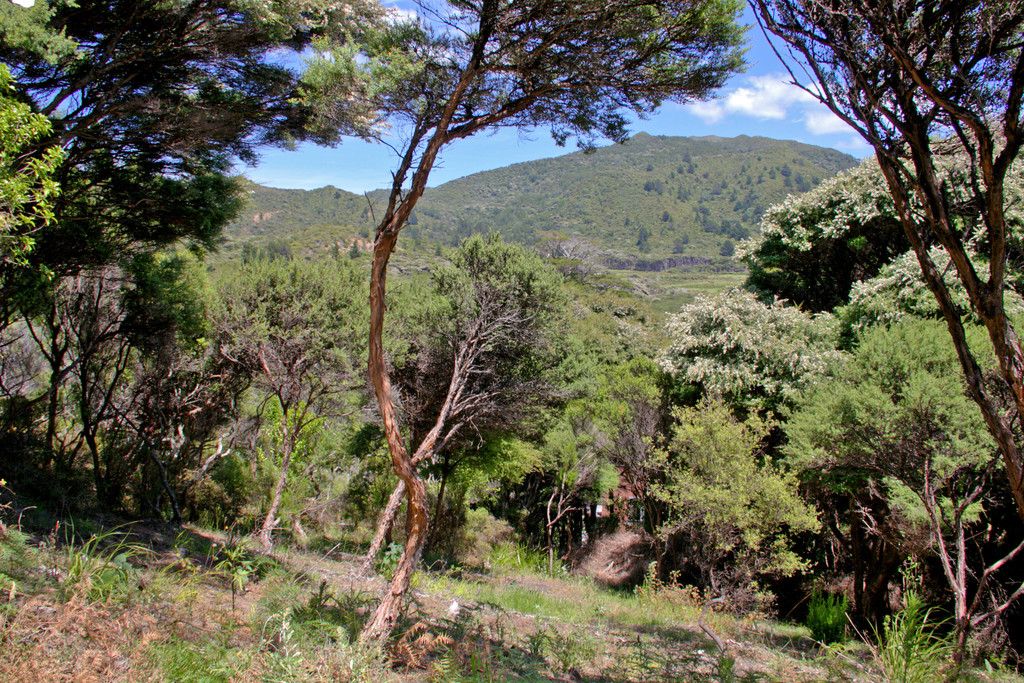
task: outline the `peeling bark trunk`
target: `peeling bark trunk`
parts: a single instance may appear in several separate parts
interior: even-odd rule
[[[293,449],[292,437],[288,428],[288,412],[286,408],[282,417],[282,434],[283,452],[281,469],[274,490],[268,512],[256,537],[265,553],[272,549],[272,532],[279,522],[277,515],[280,508]]]
[[[378,402],[394,470],[406,488],[408,505],[407,538],[403,554],[399,561],[387,592],[360,635],[362,641],[379,642],[387,638],[393,629],[413,575],[418,565],[426,537],[428,519],[426,487],[405,447],[399,431],[393,402],[391,385],[384,361],[382,338],[385,307],[386,271],[389,259],[397,240],[397,228],[392,224],[379,231],[375,242],[371,276],[370,302],[371,306],[369,352],[369,374]]]
[[[980,408],[984,420],[1000,451],[1012,494],[1020,516],[1024,519],[1024,478],[1021,454],[1010,425],[986,390],[983,373],[969,347],[962,320],[942,277],[930,256],[912,212],[908,195],[897,166],[881,152],[876,157],[887,182],[903,227],[921,266],[923,275],[941,310],[964,374],[970,396]],[[968,293],[972,304],[986,328],[1000,367],[1000,374],[1012,392],[1017,419],[1024,420],[1024,351],[1003,309],[1002,290],[992,288],[979,278],[954,230],[941,198],[940,182],[920,147],[929,145],[926,141],[912,146],[918,176],[917,193],[925,204],[932,232],[936,234],[950,257]]]

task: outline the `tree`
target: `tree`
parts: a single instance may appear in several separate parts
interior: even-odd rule
[[[1020,514],[1024,518],[1024,480],[1021,449],[1012,421],[1024,419],[1024,348],[1005,309],[1004,296],[1008,280],[1009,230],[1006,207],[1006,179],[1024,141],[1021,116],[1024,91],[1024,48],[1019,39],[1024,23],[1024,2],[1017,0],[995,3],[978,0],[937,5],[926,0],[844,0],[834,3],[811,0],[755,0],[758,18],[766,30],[785,41],[796,66],[789,73],[799,70],[811,81],[802,87],[857,131],[873,148],[904,230],[945,319],[973,400],[977,403],[1001,453],[1009,487]],[[1015,399],[1014,419],[1002,413],[985,384],[983,371],[965,339],[964,323],[927,248],[932,240],[943,246],[988,334],[1002,377]],[[979,271],[971,261],[967,244],[974,238],[987,245],[987,269]]]
[[[908,251],[880,269],[875,277],[854,283],[850,291],[848,304],[835,310],[847,332],[858,334],[875,325],[889,325],[907,317],[942,319],[942,312],[923,277],[917,257],[912,251]],[[953,305],[964,320],[974,324],[980,324],[978,317],[974,314],[967,293],[956,275],[946,252],[937,246],[929,250],[932,260],[941,271]],[[1008,290],[1005,295],[1005,308],[1012,317],[1024,313],[1024,302],[1016,291]],[[971,257],[977,267],[984,267],[984,261],[978,257]]]
[[[559,143],[577,135],[584,147],[598,135],[619,141],[625,138],[626,111],[644,116],[665,100],[685,102],[706,96],[740,65],[740,30],[734,21],[740,7],[732,0],[674,0],[664,3],[637,3],[630,0],[515,2],[484,0],[478,3],[460,2],[425,8],[426,22],[396,23],[369,42],[361,61],[353,61],[351,52],[336,49],[308,78],[310,97],[324,104],[325,113],[346,109],[353,80],[363,83],[368,96],[385,90],[377,100],[381,115],[403,125],[403,144],[389,197],[376,231],[371,269],[371,321],[369,367],[395,469],[408,491],[408,539],[388,593],[363,631],[363,639],[381,639],[390,632],[421,553],[427,527],[426,489],[400,433],[382,345],[384,322],[387,266],[399,234],[423,192],[441,150],[452,142],[496,126],[530,127],[548,124]],[[401,81],[387,81],[386,74],[398,75]],[[338,83],[344,90],[341,98],[333,87]]]
[[[237,210],[235,183],[225,176],[232,158],[254,159],[257,146],[303,139],[336,142],[340,120],[330,129],[312,127],[311,109],[298,101],[298,72],[282,63],[276,50],[302,50],[317,35],[354,34],[381,14],[377,4],[360,0],[338,3],[321,0],[250,2],[246,0],[214,0],[158,2],[84,0],[80,2],[37,3],[31,10],[4,4],[0,17],[0,57],[14,76],[17,98],[51,121],[50,131],[23,148],[23,158],[43,162],[52,147],[63,151],[59,167],[54,173],[61,191],[52,203],[53,220],[23,225],[18,232],[36,241],[30,260],[39,268],[66,276],[116,260],[127,251],[151,249],[184,240],[201,249],[213,248],[220,230]],[[38,283],[32,272],[4,270],[1,284],[6,298]]]
[[[737,411],[776,412],[791,403],[805,387],[829,375],[844,356],[838,349],[838,324],[830,314],[810,315],[779,300],[764,305],[753,293],[737,288],[712,297],[700,296],[669,319],[667,329],[671,342],[659,360],[661,367],[683,386],[688,386],[702,395],[719,396]]]
[[[749,274],[744,287],[762,294],[786,299],[810,312],[829,311],[847,302],[853,283],[874,277],[881,268],[909,248],[886,185],[876,163],[869,160],[850,170],[841,173],[807,193],[797,196],[790,195],[784,202],[769,208],[762,219],[760,235],[740,246],[742,260],[749,266]]]
[[[345,392],[353,388],[355,359],[361,348],[364,319],[359,309],[358,276],[348,260],[307,262],[260,259],[243,266],[236,277],[225,283],[223,290],[223,309],[218,313],[221,353],[241,370],[253,377],[264,404],[272,400],[280,416],[276,426],[279,431],[280,462],[275,485],[271,492],[266,514],[256,534],[263,548],[269,551],[291,464],[306,429],[329,412],[341,409]]]
[[[25,265],[34,243],[32,233],[53,221],[53,201],[58,187],[53,175],[63,158],[63,151],[57,146],[48,147],[37,158],[26,156],[26,150],[34,145],[38,139],[47,137],[51,130],[49,121],[43,116],[32,112],[31,108],[10,96],[14,88],[8,68],[0,63],[0,262],[6,268]]]
[[[668,547],[678,547],[679,569],[694,575],[700,588],[739,599],[758,600],[756,579],[774,575],[787,576],[804,566],[792,548],[789,534],[817,530],[819,524],[813,512],[799,498],[796,478],[761,456],[760,447],[771,426],[753,414],[744,422],[737,421],[726,404],[714,399],[704,399],[696,406],[674,410],[674,424],[667,444],[655,460],[665,479],[654,487],[655,496],[667,506],[666,520],[657,531]]]
[[[548,557],[548,572],[554,572],[555,540],[555,527],[569,514],[617,487],[618,479],[613,467],[602,455],[599,441],[603,435],[596,429],[590,409],[584,401],[578,401],[566,408],[562,417],[545,435],[542,449],[545,459],[540,467],[548,476],[549,484],[545,493],[544,528]],[[571,548],[572,540],[567,533],[562,545]]]
[[[1019,579],[1007,581],[997,590],[1000,570],[1024,549],[1024,542],[1011,542],[1007,555],[977,546],[987,541],[985,529],[989,521],[998,452],[978,412],[971,409],[962,378],[953,373],[958,362],[948,343],[943,345],[941,323],[909,318],[890,327],[876,327],[866,332],[850,360],[836,378],[823,383],[805,395],[785,430],[790,440],[785,448],[790,464],[837,494],[849,493],[860,502],[849,507],[849,536],[837,539],[848,547],[861,526],[870,535],[879,535],[903,554],[937,557],[953,598],[956,638],[961,658],[972,631],[993,623],[1024,591]],[[870,578],[889,571],[880,558],[854,557],[857,606],[866,614],[864,588]],[[972,344],[984,343],[981,329],[969,329]],[[888,581],[882,581],[874,598],[884,600]],[[877,497],[882,505],[872,505],[870,498]]]
[[[645,357],[638,357],[626,363],[610,368],[605,379],[607,385],[586,399],[593,403],[600,397],[603,401],[595,407],[607,436],[607,442],[602,449],[628,487],[643,512],[644,524],[652,531],[658,528],[662,521],[661,508],[652,489],[659,476],[655,453],[666,430],[667,416],[664,375],[653,361]]]
[[[414,463],[427,463],[439,456],[434,466],[442,476],[437,506],[439,510],[447,481],[463,457],[472,457],[474,450],[466,444],[519,427],[549,401],[555,390],[549,376],[557,359],[560,310],[564,302],[559,275],[530,250],[504,242],[499,235],[473,236],[448,254],[448,262],[431,271],[432,296],[413,313],[412,348],[407,360],[395,369],[396,385],[403,396],[402,410],[414,449]],[[403,481],[396,489],[383,513],[366,559],[368,565],[373,561],[391,527],[405,491]]]
[[[32,384],[23,384],[19,396],[30,405],[45,404],[45,435],[40,444],[42,470],[48,476],[66,477],[83,451],[91,459],[91,474],[99,502],[108,507],[123,507],[124,492],[131,489],[135,476],[147,458],[158,460],[163,435],[155,437],[146,407],[152,397],[150,390],[154,369],[181,347],[192,347],[201,336],[206,312],[191,263],[187,258],[140,254],[119,264],[59,279],[51,288],[40,291],[18,328],[35,344],[38,357],[47,367],[49,374]],[[156,381],[172,383],[170,377]]]

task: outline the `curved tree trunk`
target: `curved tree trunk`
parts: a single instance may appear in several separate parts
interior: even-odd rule
[[[391,455],[393,468],[405,486],[408,500],[407,537],[404,552],[396,568],[390,587],[359,637],[364,641],[382,641],[391,633],[420,558],[426,537],[428,518],[426,487],[405,447],[399,431],[392,396],[391,384],[384,362],[382,336],[385,306],[385,286],[387,265],[397,239],[397,230],[385,229],[379,232],[375,242],[371,278],[370,302],[371,306],[369,352],[369,370],[371,382],[378,400],[386,438]]]
[[[279,522],[277,514],[280,509],[287,475],[293,450],[287,425],[287,412],[282,418],[283,425],[283,452],[281,469],[272,496],[268,512],[256,536],[264,553],[272,549],[272,532]]]

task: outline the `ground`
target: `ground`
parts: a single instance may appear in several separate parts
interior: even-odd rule
[[[411,605],[384,652],[360,645],[354,638],[386,583],[381,574],[363,572],[360,559],[325,541],[308,548],[278,548],[270,555],[255,554],[242,539],[190,528],[176,535],[139,526],[132,537],[109,531],[78,544],[64,545],[56,537],[27,538],[10,529],[0,543],[0,681],[161,681],[186,682],[245,681],[547,681],[621,683],[629,681],[885,681],[876,653],[864,644],[826,647],[810,639],[808,630],[759,615],[737,615],[726,609],[704,609],[705,599],[691,590],[648,582],[635,589],[609,589],[584,576],[549,575],[526,568],[513,551],[480,570],[433,568],[416,575]],[[1010,675],[976,674],[975,680],[1018,680]]]

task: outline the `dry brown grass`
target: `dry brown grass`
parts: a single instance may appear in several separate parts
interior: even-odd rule
[[[146,656],[148,645],[168,636],[155,615],[116,606],[90,603],[77,596],[62,605],[42,596],[29,599],[19,606],[13,616],[0,617],[0,681],[71,681],[75,683],[89,683],[154,680],[156,674]]]

